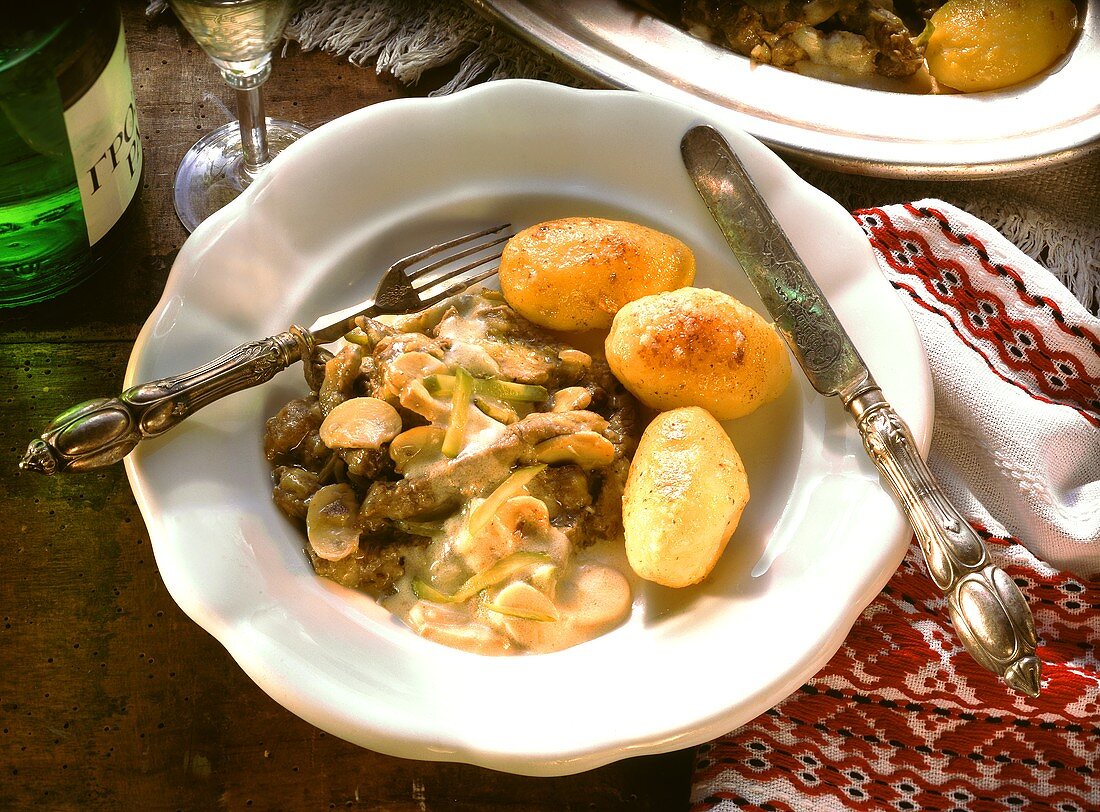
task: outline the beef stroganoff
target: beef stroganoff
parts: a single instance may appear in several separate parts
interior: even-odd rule
[[[695,254],[677,238],[632,222],[574,217],[537,223],[509,239],[500,259],[501,292],[476,289],[412,315],[359,320],[336,354],[321,349],[303,364],[310,394],[287,404],[266,424],[265,453],[273,467],[275,503],[306,529],[308,555],[317,574],[370,594],[423,637],[454,647],[486,654],[556,651],[593,638],[621,624],[632,611],[634,577],[667,588],[689,587],[707,579],[734,533],[749,499],[749,478],[720,420],[744,416],[781,396],[791,375],[787,352],[775,328],[727,293],[693,287]],[[594,328],[586,342],[605,339],[597,357],[568,345],[545,330]]]
[[[603,360],[562,343],[520,317],[497,292],[482,290],[462,294],[421,313],[382,320],[363,319],[334,355],[323,350],[305,364],[311,394],[286,404],[267,424],[265,453],[273,468],[275,502],[287,516],[306,527],[308,555],[318,575],[371,594],[422,636],[457,648],[488,654],[554,651],[590,639],[620,624],[629,615],[633,592],[615,553],[622,540],[622,495],[639,432],[634,399],[616,380]]]

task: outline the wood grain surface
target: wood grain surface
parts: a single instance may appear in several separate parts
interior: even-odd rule
[[[0,770],[0,809],[279,810],[352,808],[374,810],[673,810],[687,808],[691,752],[630,759],[569,778],[539,779],[508,775],[466,765],[411,761],[380,755],[327,735],[284,710],[255,686],[217,642],[178,609],[163,586],[142,520],[121,466],[95,473],[50,478],[17,472],[16,463],[26,445],[56,413],[81,400],[118,393],[134,338],[159,297],[173,259],[187,235],[172,210],[170,190],[174,168],[191,142],[231,117],[232,100],[211,64],[169,13],[147,20],[142,0],[126,0],[124,14],[146,157],[140,206],[129,219],[124,249],[112,264],[78,289],[47,304],[0,312],[0,445],[6,461],[0,467],[0,663]],[[399,85],[335,57],[291,48],[276,64],[266,90],[268,113],[315,126],[353,109],[408,94]]]

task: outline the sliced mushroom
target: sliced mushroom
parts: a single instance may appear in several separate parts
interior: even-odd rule
[[[432,463],[442,458],[441,450],[446,430],[439,426],[430,425],[414,427],[399,434],[392,441],[388,451],[395,464],[395,469],[398,473],[405,474],[413,468]]]
[[[554,393],[551,410],[556,413],[585,409],[591,404],[592,395],[586,388],[577,386],[563,388]]]
[[[516,496],[527,494],[526,486],[545,469],[546,465],[535,465],[520,468],[510,474],[487,498],[471,511],[468,524],[470,533],[475,534],[496,515],[504,503]]]
[[[548,596],[531,584],[524,581],[513,581],[499,590],[494,598],[483,603],[483,608],[496,615],[545,622],[550,622],[559,619],[559,610]]]
[[[480,573],[489,569],[495,563],[515,553],[518,549],[518,537],[495,516],[474,531],[461,533],[454,539],[452,549],[462,560],[466,567],[476,573]]]
[[[398,435],[402,428],[402,420],[395,408],[385,401],[372,397],[360,397],[347,400],[332,409],[321,424],[319,435],[328,448],[348,448],[377,449]]]
[[[592,431],[583,431],[572,434],[559,436],[539,443],[534,449],[536,459],[540,462],[549,464],[560,463],[574,463],[587,470],[608,465],[615,459],[615,449],[612,443],[600,434]]]
[[[425,638],[455,648],[482,654],[497,655],[506,653],[510,647],[509,641],[503,635],[484,625],[472,622],[469,613],[465,608],[443,606],[424,601],[419,601],[409,609],[408,617],[410,624],[416,632]]]
[[[501,371],[499,365],[483,347],[475,343],[461,342],[456,342],[449,348],[445,357],[449,365],[453,367],[463,367],[473,375],[480,377],[499,376]]]
[[[573,370],[579,371],[586,369],[591,365],[593,360],[591,356],[583,351],[571,348],[559,351],[558,356],[565,366]]]
[[[318,557],[330,561],[338,561],[346,557],[357,548],[361,530],[356,521],[359,505],[354,491],[349,485],[341,483],[321,487],[310,499],[306,517],[307,537],[312,548]]]
[[[556,564],[544,564],[533,569],[528,577],[528,581],[537,589],[547,595],[554,595],[561,568]]]
[[[501,504],[497,510],[496,515],[509,532],[521,531],[528,534],[542,535],[550,530],[548,509],[544,502],[530,495],[521,494],[509,498]]]
[[[568,577],[559,582],[556,597],[558,609],[576,626],[591,629],[610,627],[619,623],[628,616],[632,602],[631,587],[625,576],[617,570],[607,566],[589,563],[579,565]]]
[[[485,655],[502,655],[508,653],[511,645],[505,637],[485,626],[480,625],[458,626],[439,626],[432,624],[427,624],[418,631],[424,638],[454,648]]]
[[[432,422],[447,422],[451,409],[449,396],[444,400],[433,397],[428,391],[421,380],[412,380],[402,391],[399,398],[400,405]]]
[[[529,583],[518,581],[510,584],[499,591],[493,600],[484,603],[483,608],[490,623],[502,629],[511,639],[524,648],[536,651],[557,648],[555,642],[561,631],[557,626],[559,611],[550,598]]]
[[[556,564],[565,565],[569,558],[572,549],[568,539],[561,531],[550,525],[548,507],[541,499],[528,495],[521,495],[510,498],[502,504],[497,512],[497,519],[516,541],[520,548],[526,551],[546,554]]]
[[[386,385],[394,395],[400,395],[405,388],[413,381],[434,374],[443,374],[448,372],[447,365],[427,352],[421,351],[413,351],[400,354],[386,365],[384,369],[384,377]]]

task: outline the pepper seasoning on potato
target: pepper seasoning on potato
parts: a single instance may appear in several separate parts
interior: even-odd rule
[[[507,302],[529,321],[552,330],[581,331],[610,328],[615,313],[626,303],[643,296],[691,285],[695,274],[695,259],[691,250],[677,238],[635,223],[587,217],[573,217],[540,223],[524,230],[510,239],[503,252],[499,272],[501,288]]]
[[[690,406],[700,406],[722,421],[744,416],[781,395],[790,378],[791,368],[786,346],[772,325],[731,295],[708,289],[686,288],[640,298],[619,309],[605,342],[606,357],[613,373],[637,398],[650,407],[661,410]]]
[[[702,581],[712,570],[736,528],[750,495],[747,477],[741,459],[721,424],[703,408],[687,407],[661,413],[646,428],[632,462],[623,497],[623,519],[626,553],[632,569],[642,578],[669,587],[685,587]]]

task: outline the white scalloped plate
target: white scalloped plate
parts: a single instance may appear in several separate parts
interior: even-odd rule
[[[207,407],[176,430],[139,448],[125,462],[166,587],[185,612],[221,641],[244,670],[271,696],[310,723],[362,746],[403,757],[466,762],[532,776],[568,774],[634,755],[669,751],[706,741],[742,724],[787,696],[825,663],[900,562],[911,534],[882,486],[838,403],[817,396],[797,372],[782,399],[728,427],[748,470],[753,495],[738,533],[709,581],[689,590],[641,589],[630,621],[606,636],[559,653],[496,659],[453,650],[421,639],[367,598],[315,577],[302,551],[302,538],[270,502],[270,478],[261,450],[264,419],[305,388],[296,368],[265,385]],[[178,255],[161,301],[140,334],[127,373],[127,385],[188,369],[245,340],[267,336],[367,295],[390,261],[435,241],[505,219],[520,226],[559,216],[586,214],[635,220],[677,235],[696,250],[699,285],[720,288],[761,307],[680,165],[681,134],[703,118],[686,108],[634,92],[573,90],[535,82],[505,80],[448,97],[384,102],[328,123],[285,152],[246,194],[198,228]],[[740,152],[889,396],[926,450],[931,435],[932,393],[925,356],[904,307],[877,269],[864,235],[846,211],[796,177],[766,147],[719,120],[710,119]]]

